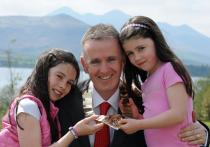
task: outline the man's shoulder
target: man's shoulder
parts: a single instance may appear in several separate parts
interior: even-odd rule
[[[92,95],[93,85],[91,81],[92,80],[87,80],[80,82],[78,85],[79,88],[82,94],[83,102],[83,107],[85,114],[85,116],[89,116],[93,114],[92,101]]]
[[[86,91],[88,91],[91,80],[89,79],[87,80],[85,80],[78,83],[78,87],[81,92],[84,93]]]

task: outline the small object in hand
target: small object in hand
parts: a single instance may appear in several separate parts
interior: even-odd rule
[[[116,114],[114,115],[107,116],[103,115],[100,115],[96,120],[100,122],[102,122],[107,125],[117,130],[119,129],[119,123],[118,123],[120,119],[121,121],[122,117],[120,114]]]

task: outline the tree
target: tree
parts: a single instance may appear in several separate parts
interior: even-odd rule
[[[7,50],[5,52],[7,59],[7,66],[9,70],[9,73],[10,79],[9,83],[2,88],[0,90],[0,121],[2,117],[5,113],[8,108],[9,105],[14,96],[17,89],[17,85],[19,80],[21,80],[20,76],[19,75],[14,73],[12,69],[12,64],[11,47],[9,46]],[[10,45],[15,43],[17,41],[14,39],[10,41]],[[1,124],[0,127],[1,129]]]
[[[10,82],[9,87],[8,87],[11,93],[11,95],[14,95],[15,91],[15,84],[16,84],[14,80],[15,80],[14,74],[12,70],[12,64],[11,51],[11,47],[7,47],[9,48],[5,51],[6,53],[7,59],[9,72],[10,74]],[[13,45],[16,41],[16,39],[13,39],[11,40],[9,45]]]
[[[206,120],[210,120],[210,75],[209,77],[202,79],[196,82],[195,91],[196,95],[195,93],[194,105],[195,109],[198,119],[206,121]]]

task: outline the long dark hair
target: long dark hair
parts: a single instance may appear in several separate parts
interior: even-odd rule
[[[50,114],[50,101],[48,89],[48,73],[50,69],[51,68],[61,63],[68,63],[72,65],[75,69],[76,71],[76,75],[75,84],[77,84],[80,72],[79,66],[77,61],[73,54],[67,51],[60,49],[51,49],[51,50],[44,52],[38,59],[34,69],[33,70],[31,74],[28,78],[26,82],[21,89],[19,93],[19,97],[30,92],[31,93],[36,97],[41,100],[45,109],[47,114],[47,118],[49,122],[51,131],[51,138],[52,142],[57,141],[59,137],[58,134],[58,130],[56,122],[53,120]],[[73,86],[71,90],[74,88]]]
[[[184,83],[187,92],[189,96],[193,96],[192,81],[190,76],[186,69],[179,58],[173,53],[166,41],[164,37],[156,23],[151,19],[147,17],[143,16],[135,16],[128,20],[123,26],[120,33],[120,40],[122,44],[127,40],[132,39],[137,39],[142,37],[145,38],[149,38],[153,40],[155,45],[157,57],[158,57],[160,61],[165,62],[170,62],[177,73],[182,79]],[[143,82],[146,80],[147,76],[147,72],[140,69],[131,64],[127,56],[124,71],[124,77],[130,88],[133,81],[140,90],[141,86],[141,81]]]

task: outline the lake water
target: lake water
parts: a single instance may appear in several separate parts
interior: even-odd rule
[[[31,72],[33,70],[30,68],[12,68],[12,73],[13,71],[14,75],[18,75],[21,79],[18,83],[18,85],[22,85],[24,83]],[[0,88],[4,86],[9,83],[10,79],[10,75],[9,68],[4,67],[0,67]],[[80,80],[84,80],[88,78],[88,76],[89,75],[85,74],[86,73],[82,71],[80,74]],[[193,81],[196,81],[200,79],[202,77],[192,77]]]
[[[32,69],[30,68],[12,68],[12,72],[14,76],[15,75],[21,78],[22,79],[18,81],[18,86],[22,85],[26,80],[28,76],[29,76],[32,71]],[[9,84],[10,80],[10,73],[9,68],[4,67],[0,67],[0,88],[1,88],[6,85]],[[84,80],[88,78],[88,76],[89,75],[85,74],[86,73],[82,71],[80,74],[80,80]]]

